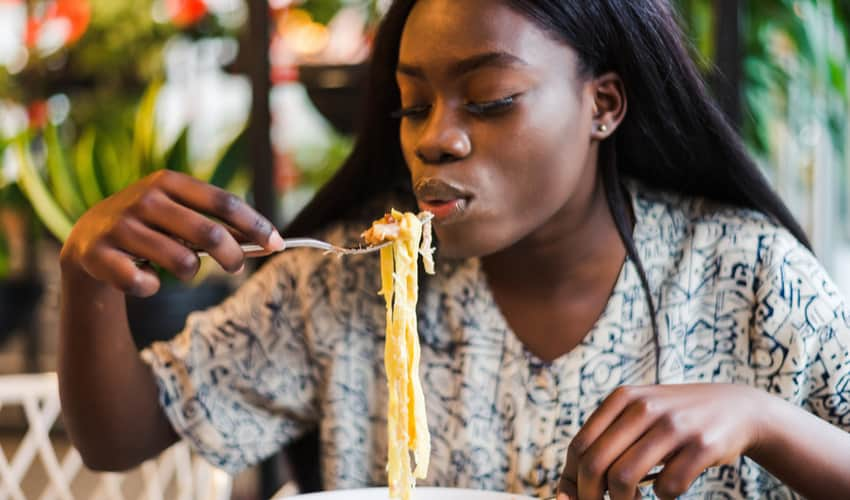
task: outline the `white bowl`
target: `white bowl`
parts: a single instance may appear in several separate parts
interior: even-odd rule
[[[448,488],[418,487],[413,490],[412,500],[536,500],[532,497],[516,494],[465,489]],[[388,489],[384,488],[374,488],[333,491],[293,496],[282,500],[389,500]]]

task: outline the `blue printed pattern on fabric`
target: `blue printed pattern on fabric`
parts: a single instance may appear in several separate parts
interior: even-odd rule
[[[419,484],[507,491],[542,496],[553,495],[570,440],[606,396],[619,386],[656,383],[656,372],[664,384],[706,382],[747,384],[780,396],[845,429],[850,431],[850,314],[845,302],[814,257],[785,230],[758,213],[652,191],[636,184],[631,186],[636,223],[634,237],[650,282],[662,348],[660,361],[656,359],[649,310],[634,264],[625,262],[604,312],[581,345],[548,364],[531,354],[513,333],[495,303],[478,259],[438,262],[437,275],[424,281],[420,290],[419,325],[422,348],[421,374],[433,447],[429,476]],[[142,354],[157,375],[163,407],[177,431],[213,463],[235,472],[277,451],[284,444],[318,426],[322,437],[322,467],[327,489],[386,485],[386,382],[383,365],[384,307],[379,288],[378,257],[360,255],[343,260],[309,250],[293,250],[276,257],[221,306],[191,316],[183,333],[171,343],[159,343]],[[686,498],[798,498],[750,459],[743,458],[736,464],[711,469],[697,479]],[[341,244],[354,243],[367,220],[337,225],[322,235]]]

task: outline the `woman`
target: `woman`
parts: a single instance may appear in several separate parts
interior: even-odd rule
[[[705,92],[666,1],[396,0],[377,37],[366,121],[349,162],[288,230],[293,235],[313,233],[345,245],[356,243],[360,231],[388,207],[431,210],[436,216],[439,270],[421,286],[419,315],[423,381],[433,448],[428,483],[597,500],[606,489],[615,500],[654,493],[637,485],[661,463],[653,492],[659,496],[790,497],[832,498],[850,496],[850,412],[846,393],[850,376],[850,317],[846,304],[809,251],[802,231],[745,153],[743,146]],[[60,378],[65,415],[72,438],[90,467],[121,470],[154,455],[182,436],[212,462],[234,471],[261,459],[311,429],[321,430],[323,479],[328,489],[386,483],[385,386],[382,355],[384,315],[375,256],[334,259],[309,250],[290,250],[276,257],[222,306],[191,316],[184,333],[137,356],[127,327],[122,294],[151,295],[159,285],[150,269],[137,269],[129,255],[146,258],[187,279],[195,273],[199,259],[175,238],[203,247],[228,271],[240,270],[244,258],[234,236],[206,216],[216,217],[273,252],[283,243],[270,224],[233,197],[178,174],[160,173],[93,207],[76,225],[63,251],[63,308]]]

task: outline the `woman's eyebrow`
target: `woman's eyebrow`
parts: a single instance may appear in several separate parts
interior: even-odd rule
[[[484,67],[494,67],[511,68],[528,66],[527,62],[521,58],[507,52],[498,51],[479,54],[453,62],[448,67],[448,74],[453,77],[458,77]],[[396,71],[397,73],[416,78],[424,78],[424,70],[419,66],[399,61]]]

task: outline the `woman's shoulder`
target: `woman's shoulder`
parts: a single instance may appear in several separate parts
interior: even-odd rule
[[[679,194],[638,185],[632,191],[636,219],[635,242],[641,252],[649,261],[647,265],[667,269],[662,274],[671,279],[696,272],[704,277],[714,276],[712,283],[733,283],[743,293],[753,296],[763,293],[766,286],[776,286],[776,276],[782,274],[784,281],[805,272],[825,283],[829,281],[826,272],[811,251],[784,226],[769,216],[757,210],[739,207],[705,198]]]
[[[653,225],[661,228],[660,235],[670,238],[687,240],[689,246],[706,247],[710,246],[727,249],[749,250],[755,253],[771,249],[808,252],[805,246],[784,226],[768,215],[758,210],[716,201],[705,197],[693,196],[657,189],[636,183],[632,186],[633,204],[638,223]]]

